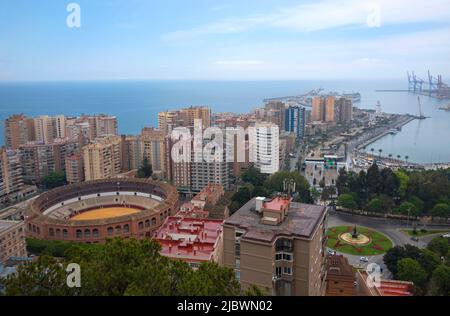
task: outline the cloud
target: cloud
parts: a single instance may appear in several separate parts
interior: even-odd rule
[[[231,17],[207,24],[197,26],[190,29],[176,31],[164,34],[162,39],[169,40],[176,40],[191,39],[200,36],[237,33],[257,29],[274,28],[299,32],[310,32],[334,28],[350,26],[370,27],[372,18],[378,19],[381,25],[388,25],[410,23],[433,22],[448,22],[450,18],[450,2],[445,0],[342,0],[324,0],[292,7],[278,9],[264,14],[256,14],[241,18],[235,18]]]

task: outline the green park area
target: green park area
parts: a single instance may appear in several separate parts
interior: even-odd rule
[[[355,227],[351,226],[341,226],[337,227],[328,228],[327,235],[328,239],[327,244],[328,247],[338,252],[354,255],[363,256],[367,256],[380,255],[386,253],[393,246],[392,242],[388,237],[381,233],[364,227],[357,227],[355,232]]]

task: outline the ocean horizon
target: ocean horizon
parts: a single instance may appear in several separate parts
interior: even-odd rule
[[[408,86],[407,80],[395,79],[383,80],[379,79],[367,80],[242,80],[238,81],[216,80],[118,80],[82,81],[0,82],[0,144],[4,145],[3,125],[6,118],[13,114],[22,113],[28,116],[51,115],[63,114],[69,116],[103,113],[117,116],[120,134],[138,134],[143,127],[157,126],[157,114],[161,111],[197,105],[209,106],[213,112],[225,112],[246,113],[257,107],[262,106],[264,98],[269,98],[304,94],[312,89],[322,88],[326,91],[348,92],[360,92],[362,96],[361,102],[354,105],[366,109],[375,109],[377,101],[381,103],[383,112],[405,114],[418,114],[417,95],[406,92],[376,92],[376,90],[391,89],[406,90]],[[373,144],[378,149],[381,145],[385,153],[396,150],[392,154],[409,155],[411,161],[419,162],[442,161],[450,161],[450,148],[441,145],[450,138],[450,114],[437,109],[446,102],[423,96],[422,101],[424,114],[432,117],[424,121],[415,121],[405,126],[402,132],[394,136],[384,138]]]

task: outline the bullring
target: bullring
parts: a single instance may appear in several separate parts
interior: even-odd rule
[[[135,179],[106,179],[86,182],[64,186],[42,194],[31,203],[26,218],[27,236],[39,239],[75,241],[89,243],[100,243],[111,237],[136,238],[151,237],[155,231],[159,228],[167,217],[175,214],[178,207],[178,194],[175,187],[168,184],[151,180]]]

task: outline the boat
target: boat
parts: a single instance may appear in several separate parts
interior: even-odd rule
[[[398,130],[396,129],[390,129],[389,131],[389,135],[390,134],[394,135],[398,133]]]
[[[359,103],[361,100],[361,95],[358,91],[357,93],[344,93],[343,96],[347,98],[351,98],[354,103]]]
[[[439,108],[440,110],[449,111],[450,111],[450,104],[448,104],[448,105],[440,107]]]

